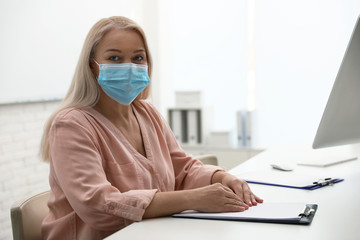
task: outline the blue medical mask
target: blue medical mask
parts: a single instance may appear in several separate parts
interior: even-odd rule
[[[106,94],[116,101],[124,105],[128,105],[149,85],[150,81],[148,74],[148,65],[143,65],[130,63],[118,64],[99,64],[94,60],[98,64],[100,72],[98,78],[98,82],[99,84]]]

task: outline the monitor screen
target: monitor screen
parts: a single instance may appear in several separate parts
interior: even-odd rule
[[[337,75],[318,129],[313,144],[313,148],[322,148],[348,144],[359,143],[360,141],[360,28],[359,17],[356,23],[344,56]]]

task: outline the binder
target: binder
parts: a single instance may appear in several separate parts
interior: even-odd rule
[[[200,112],[197,110],[188,110],[187,115],[187,119],[188,127],[187,125],[188,135],[188,144],[191,145],[196,145],[200,143],[200,133],[201,135],[200,127],[201,129],[200,122]]]
[[[344,178],[321,177],[317,177],[313,175],[309,175],[291,172],[281,172],[273,170],[277,172],[269,171],[257,171],[245,173],[238,175],[238,177],[244,180],[248,183],[259,184],[271,186],[283,187],[308,190],[313,190],[324,187],[333,185],[340,182],[344,181]]]
[[[211,213],[202,213],[194,211],[185,211],[181,213],[172,215],[174,217],[183,218],[187,218],[219,220],[244,221],[249,222],[275,223],[307,225],[311,224],[317,210],[318,206],[317,204],[295,203],[290,202],[280,203],[281,202],[269,203],[265,202],[249,208],[249,209],[242,212]]]
[[[252,118],[251,115],[252,115],[251,111],[246,111],[245,116],[245,134],[246,132],[245,139],[245,147],[251,147],[252,145],[252,129],[251,122]]]
[[[252,117],[252,113],[251,111],[247,111],[243,110],[245,111],[238,111],[237,114],[237,134],[238,146],[241,147],[251,147],[252,143],[252,127],[251,123]]]
[[[176,139],[178,142],[182,142],[183,141],[182,130],[183,132],[182,121],[182,114],[180,110],[171,110],[170,113],[170,119],[171,127]]]
[[[188,143],[188,123],[187,114],[187,110],[182,110],[180,111],[181,113],[181,143]]]
[[[243,147],[245,146],[245,139],[244,137],[245,133],[245,129],[243,115],[242,111],[239,111],[235,114],[237,114],[237,135],[238,147],[242,148]]]

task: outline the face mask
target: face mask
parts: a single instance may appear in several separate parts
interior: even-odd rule
[[[94,60],[98,64],[100,72],[98,78],[98,82],[99,84],[106,94],[116,101],[124,105],[128,105],[149,85],[150,81],[148,74],[148,66],[130,63],[118,64],[99,64]]]

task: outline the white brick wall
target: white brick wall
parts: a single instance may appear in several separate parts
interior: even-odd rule
[[[48,102],[18,103],[0,105],[0,204],[0,240],[5,240],[12,239],[12,235],[10,215],[10,207],[16,201],[34,193],[49,189],[48,180],[49,167],[47,163],[41,162],[38,155],[40,140],[45,122],[50,115],[59,105],[59,101],[50,101]]]

